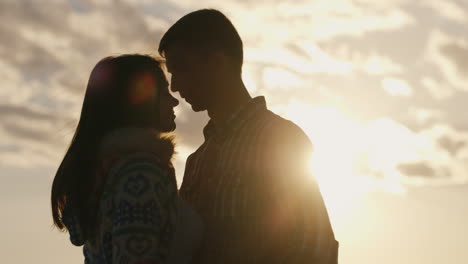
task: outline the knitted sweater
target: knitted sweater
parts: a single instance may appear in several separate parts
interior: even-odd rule
[[[174,236],[177,219],[177,186],[173,168],[170,160],[174,152],[173,142],[167,138],[161,138],[150,130],[133,128],[127,128],[114,131],[106,136],[99,147],[97,181],[102,180],[102,193],[99,199],[97,231],[92,238],[84,239],[82,230],[77,219],[76,210],[69,208],[64,212],[63,219],[70,234],[70,241],[77,246],[83,246],[85,262],[90,264],[99,263],[164,263],[168,257]]]

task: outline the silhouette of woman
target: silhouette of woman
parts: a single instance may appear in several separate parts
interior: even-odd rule
[[[94,68],[90,76],[85,95],[80,118],[73,138],[53,181],[51,200],[54,224],[61,230],[69,232],[72,244],[83,247],[85,263],[187,263],[200,238],[201,223],[196,213],[186,204],[178,198],[176,181],[171,159],[175,149],[172,138],[161,134],[172,131],[176,128],[173,108],[179,103],[168,91],[168,82],[161,68],[161,62],[149,56],[133,54],[103,58]],[[175,245],[183,240],[184,246]]]

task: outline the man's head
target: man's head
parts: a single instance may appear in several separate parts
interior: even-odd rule
[[[171,74],[171,91],[178,92],[191,105],[194,111],[208,110],[222,92],[223,82],[233,78],[240,78],[243,59],[243,46],[239,34],[227,17],[217,10],[204,9],[187,14],[176,22],[165,34],[162,38],[158,50],[160,54],[166,58],[168,70]]]

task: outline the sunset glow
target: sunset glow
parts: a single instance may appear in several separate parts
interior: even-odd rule
[[[333,220],[338,221],[346,221],[346,217],[351,211],[355,202],[360,198],[373,191],[383,191],[395,194],[404,194],[405,190],[400,179],[401,175],[396,168],[399,163],[417,158],[416,147],[412,142],[413,138],[405,128],[398,126],[389,120],[383,120],[372,123],[360,123],[348,117],[338,108],[323,106],[312,106],[300,103],[292,103],[283,107],[279,107],[277,111],[293,121],[303,128],[310,138],[314,147],[314,151],[310,161],[310,169],[317,180]],[[389,140],[379,140],[385,137]],[[375,179],[376,174],[381,176]]]
[[[468,263],[468,122],[467,114],[468,90],[468,0],[284,0],[278,1],[232,0],[168,0],[164,1],[142,0],[55,0],[51,1],[1,0],[0,5],[1,15],[0,74],[0,202],[3,209],[0,244],[3,263],[74,264],[83,263],[82,249],[70,245],[67,235],[51,228],[50,205],[50,185],[55,172],[73,136],[80,113],[87,82],[93,66],[103,57],[127,53],[158,54],[157,47],[163,33],[183,15],[201,8],[217,8],[229,17],[242,38],[244,55],[242,74],[244,84],[252,97],[264,96],[269,109],[300,126],[310,138],[314,149],[309,163],[310,171],[320,186],[340,248],[339,264],[464,264]],[[205,111],[194,113],[187,102],[182,99],[176,109],[176,154],[173,160],[179,187],[183,181],[186,159],[204,142],[203,129],[209,119]],[[153,96],[154,83],[148,80],[134,85],[131,103],[141,103]]]

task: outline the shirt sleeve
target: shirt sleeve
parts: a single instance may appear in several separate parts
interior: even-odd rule
[[[312,144],[303,131],[288,120],[285,125],[276,130],[267,137],[263,164],[268,185],[261,193],[263,197],[264,219],[265,232],[267,237],[263,263],[286,263],[297,264],[301,263],[324,264],[337,264],[338,243],[335,239],[326,208],[318,186],[311,172],[309,163],[312,152]]]
[[[176,212],[176,186],[170,185],[170,175],[158,165],[155,160],[138,158],[127,162],[117,170],[115,178],[113,202],[114,206],[114,211],[112,215],[112,253],[113,263],[145,264],[154,263],[163,263],[167,257],[174,232],[173,216]]]

